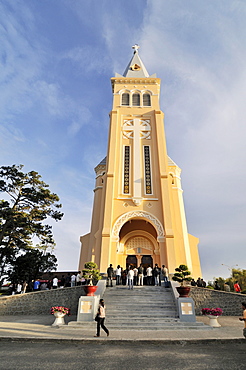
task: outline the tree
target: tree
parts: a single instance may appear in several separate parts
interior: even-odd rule
[[[182,287],[184,284],[184,282],[188,282],[192,280],[191,273],[186,265],[179,265],[179,267],[175,268],[176,273],[173,274],[172,280],[180,283]]]
[[[50,247],[53,248],[55,244],[52,232],[52,227],[43,222],[49,217],[56,221],[61,220],[63,213],[60,212],[61,204],[59,204],[59,197],[55,194],[50,192],[49,185],[42,181],[40,176],[37,172],[33,171],[26,173],[22,172],[23,165],[13,165],[11,166],[4,166],[0,167],[0,192],[4,193],[4,199],[0,200],[0,286],[7,269],[11,266],[11,262],[19,251],[29,249],[33,247],[33,237],[37,238],[38,242],[35,247],[45,250]]]
[[[246,270],[244,269],[237,269],[233,268],[231,271],[231,275],[229,278],[225,279],[221,278],[222,277],[216,278],[214,278],[215,281],[216,279],[219,283],[222,289],[224,289],[224,287],[225,283],[229,284],[230,288],[230,289],[233,293],[234,289],[234,284],[237,280],[241,288],[242,292],[246,293]]]
[[[36,249],[31,249],[24,254],[19,256],[12,262],[12,266],[8,272],[8,276],[11,282],[16,283],[19,281],[24,281],[29,282],[38,278],[45,272],[49,272],[57,269],[57,258],[53,254],[49,253],[45,253]]]
[[[92,262],[89,262],[85,263],[84,268],[82,271],[85,279],[89,280],[89,284],[87,285],[96,285],[98,280],[101,280],[102,278],[100,274],[100,272],[96,263],[91,261]]]

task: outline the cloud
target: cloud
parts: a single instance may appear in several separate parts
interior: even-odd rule
[[[1,77],[0,113],[1,117],[0,140],[0,154],[3,162],[20,160],[27,168],[36,169],[61,197],[65,214],[64,220],[54,226],[57,239],[57,249],[61,266],[67,265],[69,270],[77,262],[78,236],[89,231],[94,182],[94,168],[106,154],[108,122],[107,114],[110,109],[111,92],[109,79],[115,72],[122,73],[132,56],[131,46],[136,43],[140,44],[140,55],[150,74],[156,73],[162,80],[160,105],[165,114],[165,126],[169,156],[182,168],[182,180],[189,231],[200,238],[201,259],[206,279],[224,273],[220,263],[245,265],[246,260],[233,253],[235,246],[240,255],[244,255],[245,234],[243,221],[246,217],[245,196],[246,177],[244,163],[246,158],[245,135],[245,92],[246,74],[244,64],[246,53],[245,40],[246,36],[245,21],[246,6],[244,1],[166,1],[161,0],[149,1],[71,1],[64,0],[54,5],[42,3],[17,1],[0,4],[0,12],[4,15],[0,29],[1,43],[0,61]],[[68,262],[71,255],[73,262]]]
[[[101,48],[89,45],[85,45],[84,47],[77,47],[69,50],[65,52],[60,55],[61,60],[64,59],[68,59],[73,62],[76,66],[77,70],[80,70],[83,74],[87,73],[94,73],[101,74],[106,72],[109,68],[110,62],[110,58],[106,54],[102,53]]]
[[[241,220],[246,218],[245,196],[246,176],[243,165],[246,159],[246,148],[245,144],[246,128],[245,123],[246,107],[244,101],[246,78],[244,62],[246,56],[245,35],[244,27],[238,27],[245,19],[246,7],[242,2],[225,3],[220,1],[216,2],[198,2],[183,3],[175,1],[171,3],[157,1],[149,2],[143,27],[140,53],[150,73],[156,72],[162,79],[161,109],[165,112],[165,124],[169,156],[182,168],[182,179],[189,231],[200,238],[201,259],[206,278],[225,273],[220,263],[245,265],[246,261],[235,257],[232,251],[235,244],[244,256],[245,232]]]

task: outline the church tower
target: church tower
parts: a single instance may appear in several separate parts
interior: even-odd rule
[[[81,237],[81,249],[79,269],[83,269],[84,263],[92,260],[97,263],[101,272],[105,272],[110,263],[115,267],[119,264],[124,268],[129,264],[139,266],[141,262],[144,266],[151,265],[167,265],[171,274],[179,264],[186,264],[192,272],[194,279],[201,275],[201,271],[197,245],[200,240],[188,233],[180,177],[181,170],[167,154],[164,126],[164,115],[159,106],[160,88],[161,80],[154,75],[149,75],[138,53],[138,46],[135,44],[133,56],[123,75],[118,74],[111,79],[113,96],[113,103],[110,119],[107,156],[95,167],[96,181],[94,192],[94,202],[90,233]]]

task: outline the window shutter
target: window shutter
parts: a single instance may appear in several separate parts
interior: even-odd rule
[[[133,94],[132,99],[132,105],[135,106],[140,106],[140,94]]]
[[[143,106],[151,106],[151,104],[150,95],[148,94],[144,94],[143,97]]]
[[[122,96],[122,105],[130,106],[129,105],[129,94],[127,93],[123,93]]]

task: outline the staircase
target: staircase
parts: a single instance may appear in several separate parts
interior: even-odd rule
[[[133,290],[129,290],[127,286],[118,286],[111,288],[107,288],[103,296],[106,306],[107,325],[112,329],[119,330],[174,330],[207,329],[207,326],[199,322],[191,323],[181,322],[177,316],[176,304],[170,287],[168,289],[158,286],[135,286]]]

